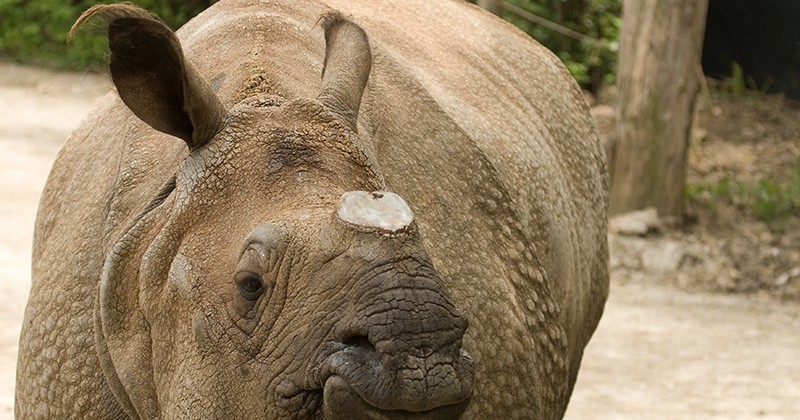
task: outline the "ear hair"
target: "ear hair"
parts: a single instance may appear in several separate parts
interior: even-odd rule
[[[115,20],[123,18],[131,18],[148,19],[163,23],[157,15],[131,4],[127,3],[121,3],[112,5],[100,4],[91,7],[82,13],[71,28],[68,34],[67,43],[70,44],[76,33],[91,19],[96,17],[102,20],[106,25]]]

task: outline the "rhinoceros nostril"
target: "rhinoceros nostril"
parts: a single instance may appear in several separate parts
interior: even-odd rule
[[[375,351],[375,347],[370,341],[368,337],[364,335],[353,334],[346,337],[341,341],[345,346],[350,347],[355,347],[371,351]]]

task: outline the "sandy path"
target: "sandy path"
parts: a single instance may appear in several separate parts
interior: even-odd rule
[[[567,414],[570,419],[800,419],[800,305],[776,302],[768,297],[691,294],[655,285],[622,285],[615,282],[603,319],[585,354],[577,386]]]
[[[615,283],[603,321],[585,356],[584,365],[567,417],[573,419],[609,419],[770,418],[781,419],[800,418],[800,306],[777,303],[766,298],[688,294],[658,286]],[[105,79],[94,75],[58,74],[0,63],[0,253],[0,418],[12,418],[14,379],[18,336],[30,282],[30,250],[36,205],[48,171],[60,145],[90,107],[109,88]]]
[[[30,253],[34,221],[38,200],[50,167],[61,144],[98,98],[109,89],[105,79],[95,75],[57,74],[36,69],[0,63],[0,367],[0,418],[13,418],[14,384],[17,347],[24,308],[30,285]]]

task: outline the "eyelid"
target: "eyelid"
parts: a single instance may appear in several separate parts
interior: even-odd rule
[[[284,249],[288,241],[288,231],[287,227],[279,223],[269,223],[261,225],[254,228],[247,237],[241,250],[241,254],[244,254],[248,249],[253,248],[263,253],[262,257],[271,249]]]
[[[271,252],[263,244],[255,243],[249,243],[243,250],[239,258],[239,262],[236,269],[237,272],[246,271],[261,273],[266,272],[271,264],[269,260]]]
[[[251,263],[255,263],[265,272],[270,271],[277,263],[280,257],[281,249],[279,249],[274,246],[270,246],[259,241],[250,241],[244,248],[240,257],[240,261],[244,262],[249,259]],[[251,256],[246,255],[249,253],[255,254]]]
[[[268,253],[268,249],[263,243],[253,240],[246,243],[243,247],[239,257],[241,261],[241,259],[245,258],[245,253],[252,252],[256,253],[259,258],[264,259],[266,256],[267,251]]]
[[[255,273],[246,271],[242,271],[236,275],[235,280],[242,296],[247,300],[253,302],[260,298],[267,289],[268,285],[258,273]],[[254,291],[249,291],[244,288],[246,280],[247,281],[254,278],[258,283],[258,289]]]
[[[245,249],[235,270],[234,277],[234,281],[238,284],[237,279],[244,273],[252,273],[258,275],[261,279],[265,287],[274,282],[272,278],[274,272],[278,266],[281,256],[280,250],[270,248],[261,243],[252,243]]]
[[[251,271],[246,270],[242,270],[237,273],[234,277],[235,281],[237,284],[241,283],[249,278],[253,277],[257,277],[262,284],[263,284],[263,279],[261,275],[259,273]]]

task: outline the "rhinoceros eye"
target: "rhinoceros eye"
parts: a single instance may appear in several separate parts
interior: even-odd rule
[[[243,298],[248,301],[256,301],[264,292],[264,283],[262,278],[259,274],[251,272],[241,272],[236,275],[236,282],[240,293]]]

